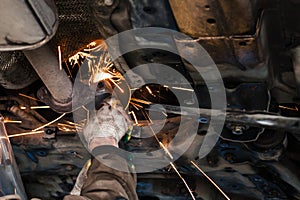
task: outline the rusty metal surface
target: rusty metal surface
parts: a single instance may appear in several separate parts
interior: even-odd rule
[[[70,101],[72,94],[72,84],[65,71],[59,69],[59,63],[55,55],[51,50],[50,47],[45,45],[45,46],[41,47],[37,49],[28,51],[24,51],[24,53],[27,58],[32,65],[35,70],[44,83],[47,88],[55,100],[61,103],[65,103]]]
[[[223,78],[238,81],[262,81],[266,80],[268,73],[263,54],[261,51],[261,24],[258,15],[262,18],[264,14],[257,11],[258,5],[255,1],[238,1],[225,3],[224,1],[210,1],[208,4],[207,1],[184,1],[170,0],[170,4],[179,28],[179,30],[195,38],[195,41],[184,41],[176,40],[179,52],[188,51],[192,54],[193,49],[184,47],[193,45],[188,43],[199,42],[202,46],[209,54],[217,65]],[[200,81],[200,77],[193,73],[192,67],[187,63],[185,63],[187,69],[196,82]]]
[[[209,40],[199,41],[202,46],[209,54],[213,60],[216,64],[224,80],[239,81],[248,82],[263,81],[267,79],[268,71],[261,54],[257,52],[259,48],[258,46],[256,36],[252,37],[249,37],[243,40],[238,38],[236,39],[230,39],[222,40],[224,39]],[[176,40],[176,44],[180,55],[191,55],[195,54],[194,49],[189,47],[192,47],[194,42],[195,43],[199,40],[187,41]],[[201,76],[195,71],[194,67],[187,62],[183,61],[188,72],[189,72],[195,83],[203,83]],[[247,46],[240,47],[240,43],[243,44],[246,42]],[[229,46],[233,45],[233,47]]]
[[[220,0],[214,0],[210,1],[204,0],[188,0],[184,1],[180,0],[169,0],[172,9],[180,31],[189,35],[196,38],[200,37],[209,36],[219,36],[226,35],[224,36],[247,34],[255,32],[255,23],[257,16],[257,1],[243,0],[226,1]]]
[[[285,160],[277,162],[265,161],[271,157],[271,161],[294,155],[294,160],[299,160],[298,151],[292,149],[291,143],[299,144],[295,136],[299,139],[300,124],[294,113],[299,114],[298,107],[286,105],[288,110],[298,110],[290,114],[279,114],[277,103],[290,103],[294,97],[296,81],[294,75],[291,50],[299,45],[296,21],[298,0],[273,1],[272,9],[264,10],[266,0],[234,0],[230,1],[220,0],[145,0],[111,1],[112,3],[127,2],[131,4],[130,17],[119,10],[108,15],[102,13],[111,7],[103,4],[94,8],[100,22],[96,23],[89,2],[105,2],[96,0],[56,0],[59,13],[60,26],[56,35],[50,44],[55,53],[61,45],[63,61],[93,40],[109,34],[100,34],[98,28],[109,29],[108,33],[115,33],[125,29],[119,28],[131,22],[134,27],[166,27],[183,32],[193,37],[191,41],[175,38],[165,38],[175,40],[180,56],[196,54],[193,45],[199,43],[206,49],[217,65],[227,88],[228,102],[227,125],[223,128],[229,130],[227,135],[222,134],[220,141],[206,158],[200,160],[198,154],[207,130],[211,115],[209,95],[199,73],[188,63],[173,55],[151,49],[125,56],[126,62],[118,68],[131,67],[146,63],[158,63],[165,64],[191,76],[191,80],[195,85],[195,91],[199,91],[201,109],[194,109],[188,106],[179,108],[173,105],[172,98],[168,98],[166,109],[171,113],[188,115],[188,118],[182,116],[175,119],[167,119],[164,128],[156,135],[163,144],[169,144],[176,135],[179,121],[187,122],[184,127],[189,130],[189,116],[201,110],[201,117],[198,132],[193,143],[176,164],[180,172],[186,175],[188,182],[196,185],[195,195],[205,199],[218,199],[205,182],[193,182],[192,178],[197,179],[195,172],[184,159],[196,160],[203,170],[234,199],[261,199],[265,198],[290,199],[300,195],[297,167]],[[31,197],[39,197],[43,199],[59,199],[69,191],[65,186],[72,187],[80,169],[90,156],[75,133],[58,132],[45,139],[44,135],[53,127],[48,127],[41,134],[18,137],[11,137],[17,161]],[[31,110],[20,110],[18,106],[30,107],[15,99],[0,97],[3,102],[1,111],[6,113],[9,120],[21,120],[23,124],[7,124],[7,130],[12,135],[34,129],[38,126],[47,123],[53,113],[49,110],[39,110],[41,117]],[[185,189],[179,180],[173,179],[167,168],[161,170],[161,180],[158,173],[140,175],[137,189],[140,195],[156,199],[160,194],[161,200],[179,191],[183,198],[187,198]],[[140,128],[133,133],[130,141],[119,146],[131,152],[150,152],[160,148],[154,137],[151,128]],[[33,91],[23,91],[29,96],[44,97],[43,102],[55,110],[53,106],[67,107],[63,104],[53,103],[47,90],[47,95],[41,92],[40,85]],[[259,92],[251,89],[254,84],[262,84],[265,83],[268,91]],[[270,97],[277,99],[269,113],[264,111]],[[282,10],[284,2],[295,2],[289,7],[285,7],[293,14],[279,12],[275,9]],[[280,36],[282,28],[289,40],[284,42]],[[287,149],[284,131],[295,132],[289,135]],[[47,80],[52,80],[56,90],[60,82],[53,78]],[[158,129],[162,125],[154,121],[153,130]],[[205,65],[200,68],[204,73],[210,68]],[[89,92],[84,88],[79,88],[79,93],[84,96],[82,91]],[[218,86],[206,88],[217,92]],[[152,78],[152,73],[145,71],[146,76]],[[251,131],[265,128],[267,132]],[[295,55],[294,60],[295,67],[299,63]],[[288,55],[290,59],[283,59],[281,55]],[[280,49],[286,44],[290,44],[286,49]],[[284,73],[290,75],[281,80]],[[149,136],[149,138],[141,138],[141,134]],[[73,121],[66,116],[62,119]],[[86,102],[87,97],[79,102]],[[176,200],[179,196],[171,196]],[[278,25],[281,19],[282,27]],[[247,88],[243,86],[240,84],[247,84]],[[277,172],[272,175],[268,172]],[[173,24],[176,19],[177,26]],[[277,93],[273,88],[278,88]],[[238,127],[242,130],[239,134]],[[34,105],[40,105],[37,101]],[[184,136],[188,137],[188,131]],[[167,5],[169,1],[171,8]],[[289,96],[284,93],[288,91]]]

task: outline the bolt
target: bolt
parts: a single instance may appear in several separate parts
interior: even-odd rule
[[[245,130],[245,127],[238,125],[234,126],[232,128],[232,133],[236,135],[242,135],[243,134],[243,130]]]

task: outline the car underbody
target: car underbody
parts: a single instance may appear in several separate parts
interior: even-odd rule
[[[236,0],[232,1],[216,0],[47,0],[35,2],[44,2],[42,12],[49,18],[42,17],[36,9],[34,1],[5,0],[1,7],[1,23],[9,22],[11,31],[17,30],[20,23],[13,20],[4,10],[14,9],[19,11],[10,14],[22,18],[26,12],[19,3],[31,6],[31,12],[35,12],[34,18],[40,23],[28,23],[23,32],[14,35],[10,33],[4,41],[0,32],[0,109],[17,164],[28,198],[61,199],[70,192],[81,169],[91,156],[82,143],[80,136],[84,123],[75,117],[74,111],[82,110],[81,114],[96,108],[90,105],[91,98],[97,105],[108,93],[106,87],[128,91],[117,93],[124,99],[135,126],[131,138],[121,142],[120,147],[129,152],[145,152],[149,154],[168,145],[180,130],[184,133],[183,137],[188,137],[194,122],[193,116],[201,116],[196,118],[196,134],[188,148],[172,162],[176,170],[169,165],[155,170],[138,173],[137,192],[141,200],[195,199],[212,200],[226,199],[226,195],[231,199],[268,200],[291,199],[300,199],[300,105],[300,0]],[[97,91],[93,93],[86,92],[85,87],[74,90],[82,65],[92,59],[91,49],[100,45],[103,63],[110,59],[104,41],[119,33],[134,29],[144,29],[148,27],[164,28],[184,34],[190,38],[176,38],[172,35],[166,35],[153,49],[150,44],[156,43],[155,37],[137,36],[128,39],[125,43],[129,43],[135,40],[137,46],[145,44],[149,48],[137,48],[133,51],[128,52],[108,63],[113,65],[113,72],[121,75],[137,66],[148,64],[161,64],[153,68],[149,67],[138,72],[137,83],[148,83],[133,92],[126,82],[115,86],[114,79],[96,84]],[[199,152],[206,137],[212,130],[209,125],[213,118],[213,102],[221,104],[225,102],[224,123],[215,144],[204,157]],[[215,65],[222,78],[225,100],[219,103],[211,93],[219,93],[219,86],[214,83],[207,83],[205,76],[206,65]],[[195,46],[200,45],[212,59],[197,70],[189,60],[197,53]],[[168,85],[157,84],[158,77],[172,83],[183,99],[181,104]],[[184,82],[172,76],[160,65],[168,66],[181,74],[188,81]],[[165,46],[171,42],[177,49],[177,53],[167,51]],[[155,134],[151,135],[151,131],[161,126]],[[162,105],[163,109],[151,105]],[[49,9],[47,13],[43,11],[45,7]],[[140,136],[144,134],[150,136],[146,138]],[[187,82],[192,88],[187,89]],[[0,30],[5,30],[1,24]]]

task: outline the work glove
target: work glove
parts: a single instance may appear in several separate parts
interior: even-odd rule
[[[104,101],[102,107],[96,111],[96,115],[92,116],[88,121],[83,131],[83,134],[88,144],[90,150],[92,150],[90,147],[91,142],[95,139],[98,139],[98,141],[104,140],[108,138],[113,138],[113,139],[117,145],[118,143],[132,125],[132,123],[120,102],[115,98],[110,98]],[[104,143],[100,145],[105,145]]]
[[[71,192],[70,191],[70,195],[75,195],[80,196],[83,185],[85,182],[87,178],[87,173],[89,168],[91,164],[91,160],[88,160],[80,172],[77,177],[76,182]]]
[[[93,140],[97,140],[98,146],[103,145],[111,145],[110,141],[111,140],[107,138],[112,138],[115,142],[113,143],[117,144],[125,134],[129,128],[133,124],[129,118],[120,102],[114,98],[110,98],[105,100],[99,110],[96,111],[96,115],[90,117],[83,131],[83,135],[88,144],[89,149],[92,150],[91,145],[90,145]],[[70,194],[79,196],[81,193],[81,189],[87,178],[87,172],[91,164],[91,160],[89,160],[82,169],[77,178],[76,183],[73,189]]]

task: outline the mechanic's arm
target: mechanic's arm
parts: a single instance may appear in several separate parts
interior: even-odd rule
[[[114,99],[105,102],[104,106],[97,112],[97,119],[92,119],[85,128],[84,132],[84,136],[89,144],[89,149],[92,150],[93,157],[91,161],[91,165],[88,170],[83,181],[83,185],[81,189],[80,196],[74,195],[65,196],[64,200],[77,200],[90,199],[94,200],[98,199],[109,200],[124,200],[122,199],[134,200],[138,199],[136,192],[136,177],[134,173],[132,173],[126,158],[119,153],[118,148],[118,142],[124,135],[128,128],[130,121],[128,117],[121,106],[116,104]],[[112,168],[122,168],[121,172]]]

